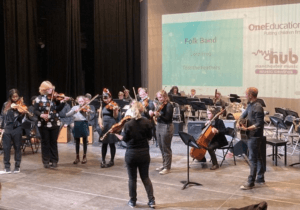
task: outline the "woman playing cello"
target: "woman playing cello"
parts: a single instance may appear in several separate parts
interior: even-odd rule
[[[210,154],[213,166],[209,169],[214,170],[218,168],[219,168],[215,152],[215,149],[219,148],[228,144],[228,143],[225,136],[226,129],[223,120],[216,118],[212,123],[212,133],[215,134],[214,136],[208,145],[208,153]],[[212,120],[217,113],[217,110],[213,107],[209,108],[208,108],[207,112],[208,120],[209,120],[206,124]],[[206,162],[205,156],[202,161],[201,159],[201,162]]]

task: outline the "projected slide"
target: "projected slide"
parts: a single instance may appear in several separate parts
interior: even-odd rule
[[[162,20],[162,85],[169,87],[176,85],[187,94],[191,88],[197,89],[197,94],[212,95],[217,87],[224,94],[236,93],[242,96],[247,87],[254,86],[258,88],[260,97],[299,98],[300,94],[299,62],[300,44],[300,3],[299,4],[285,5],[251,8],[206,12],[167,15],[163,15]]]

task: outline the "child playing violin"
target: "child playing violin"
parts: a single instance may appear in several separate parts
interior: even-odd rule
[[[7,101],[3,105],[0,117],[1,127],[1,132],[3,132],[3,136],[2,141],[4,153],[4,159],[3,157],[5,167],[4,171],[0,171],[0,174],[7,174],[11,173],[10,165],[10,160],[11,142],[13,142],[13,146],[15,151],[15,164],[14,173],[20,173],[21,154],[21,150],[22,132],[23,132],[22,127],[22,121],[25,115],[25,113],[29,113],[26,106],[23,102],[23,100],[20,96],[18,89],[11,89],[9,92],[9,97]]]
[[[85,96],[79,96],[76,98],[76,102],[80,105],[73,106],[71,110],[67,113],[66,112],[66,117],[73,116],[74,122],[73,135],[76,142],[76,158],[73,164],[76,164],[80,162],[79,153],[80,141],[81,136],[83,140],[83,158],[81,163],[84,164],[87,162],[86,154],[87,152],[87,138],[89,135],[89,126],[88,122],[90,117],[91,110],[89,106],[87,104],[85,107]]]
[[[112,98],[111,94],[108,89],[104,88],[103,93],[103,101],[105,102],[106,106],[102,108],[103,122],[99,119],[99,124],[102,130],[102,134],[105,134],[116,122],[117,124],[117,120],[119,117],[119,108],[117,104],[113,101],[112,102]],[[108,134],[106,138],[103,139],[102,146],[102,157],[101,168],[105,168],[110,167],[114,165],[114,159],[116,151],[115,143],[118,142],[118,138],[114,135],[112,134]],[[108,143],[110,145],[111,159],[110,161],[107,165],[105,159],[106,157]]]

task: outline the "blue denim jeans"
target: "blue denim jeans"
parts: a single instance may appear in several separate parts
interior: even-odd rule
[[[261,182],[264,182],[264,180],[265,166],[264,166],[260,152],[261,142],[261,138],[257,137],[251,137],[247,142],[249,154],[250,168],[250,174],[248,177],[248,183],[253,185],[256,179]]]

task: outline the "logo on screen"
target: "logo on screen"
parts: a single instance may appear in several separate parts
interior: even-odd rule
[[[255,56],[259,55],[263,56],[265,60],[270,61],[271,64],[285,64],[288,62],[292,63],[290,64],[294,64],[298,63],[298,57],[297,55],[292,53],[292,49],[290,47],[288,54],[283,54],[283,52],[274,52],[273,49],[271,49],[267,51],[257,50],[257,52],[255,52],[251,53],[255,55]]]

